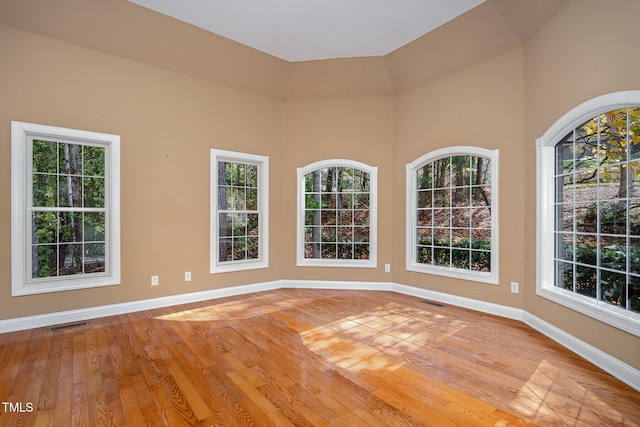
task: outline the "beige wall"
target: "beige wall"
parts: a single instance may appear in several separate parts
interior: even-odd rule
[[[523,47],[514,47],[512,37],[487,50],[496,54],[492,59],[444,75],[413,70],[411,63],[435,64],[426,44],[416,44],[384,59],[365,59],[290,66],[265,60],[273,78],[257,82],[258,91],[243,83],[242,90],[171,71],[0,26],[0,298],[0,320],[31,315],[281,279],[390,281],[523,309],[640,370],[640,339],[536,296],[535,287],[535,139],[566,111],[586,100],[603,93],[639,88],[640,57],[634,54],[640,33],[635,17],[640,15],[638,0],[573,0]],[[122,282],[121,286],[11,298],[10,290],[10,120],[16,120],[119,134],[122,139]],[[430,151],[450,145],[471,145],[500,150],[500,282],[498,286],[405,272],[405,164]],[[379,167],[378,269],[295,267],[296,168],[327,158],[348,158]],[[212,275],[208,273],[209,239],[209,149],[213,147],[270,155],[271,174],[270,269]],[[436,46],[447,42],[444,29],[434,35]],[[520,282],[522,293],[510,294],[510,281]],[[152,274],[160,275],[160,286],[152,288],[148,280]],[[184,283],[183,272],[192,271],[193,281]],[[360,82],[353,77],[374,67]],[[383,264],[392,263],[392,273],[383,273]],[[421,75],[438,76],[419,83]],[[489,5],[472,16],[484,14]]]
[[[394,206],[393,239],[395,272],[394,281],[409,285],[515,307],[523,308],[523,295],[510,293],[510,281],[523,283],[523,221],[524,217],[523,178],[523,149],[522,145],[523,125],[523,60],[521,48],[509,53],[397,96],[395,101],[394,174]],[[444,147],[466,145],[476,146],[488,149],[499,149],[499,209],[500,281],[499,286],[405,271],[405,259],[405,165],[430,151]]]
[[[535,290],[535,234],[536,230],[535,169],[535,140],[565,113],[585,101],[600,95],[621,90],[640,89],[640,58],[637,54],[640,29],[637,22],[640,15],[640,3],[636,0],[620,0],[609,2],[597,0],[581,0],[572,2],[544,27],[525,47],[525,138],[524,142],[525,162],[525,258],[524,273],[526,282],[525,291],[526,310],[578,338],[604,351],[640,370],[640,338],[577,313],[537,296]]]
[[[391,225],[394,211],[392,202],[393,134],[393,102],[391,98],[363,98],[359,99],[296,101],[286,102],[284,106],[283,147],[283,179],[281,187],[284,202],[282,211],[283,233],[284,277],[288,279],[390,281],[392,275],[383,271],[384,263],[391,263],[392,253]],[[326,268],[296,267],[295,227],[296,223],[296,168],[325,159],[346,159],[359,161],[378,168],[378,268]]]
[[[268,270],[209,275],[209,148],[218,148],[269,155],[274,190],[281,180],[281,102],[227,87],[0,26],[0,170],[0,319],[95,306],[271,280],[280,279],[280,238],[271,239],[272,267]],[[10,298],[10,124],[13,120],[119,134],[121,139],[122,284],[118,286]],[[280,219],[274,214],[270,231],[275,237],[282,233]],[[274,208],[281,205],[281,191],[272,191],[270,203]],[[159,275],[160,286],[151,288],[150,275]],[[193,281],[184,283],[184,271],[192,271]]]

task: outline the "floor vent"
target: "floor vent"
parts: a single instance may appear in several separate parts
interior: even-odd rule
[[[51,331],[55,331],[67,329],[74,328],[87,325],[89,323],[86,321],[81,321],[79,322],[69,323],[50,327],[46,330]]]
[[[426,300],[422,300],[421,303],[423,303],[431,305],[438,307],[444,307],[445,305],[434,301]]]

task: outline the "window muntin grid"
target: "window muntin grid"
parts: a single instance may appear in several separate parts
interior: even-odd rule
[[[30,274],[26,283],[37,283],[63,277],[75,277],[108,274],[109,260],[107,256],[108,216],[108,203],[105,197],[108,178],[106,172],[107,150],[106,146],[50,138],[42,139],[30,136],[28,142],[30,182],[27,203],[27,231],[31,237],[28,261]]]
[[[370,256],[371,178],[368,172],[354,167],[340,166],[332,166],[317,169],[304,174],[304,259],[370,260]]]
[[[415,169],[415,240],[416,244],[415,264],[486,273],[491,273],[491,246],[492,240],[491,197],[492,193],[491,178],[491,158],[472,155],[455,155],[444,157],[422,164]]]
[[[640,107],[615,110],[596,116],[574,129],[555,145],[554,196],[554,233],[555,237],[554,264],[554,285],[559,288],[631,312],[640,313]]]
[[[218,262],[223,262],[249,260],[256,260],[260,258],[260,221],[259,198],[259,164],[243,163],[224,160],[217,160],[218,180],[217,184],[218,206]]]

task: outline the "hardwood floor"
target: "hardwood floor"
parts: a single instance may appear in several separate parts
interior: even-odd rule
[[[207,426],[493,426],[528,425],[551,426],[640,426],[640,394],[522,323],[450,306],[432,305],[414,297],[388,292],[284,289],[92,320],[83,325],[65,329],[40,328],[0,335],[0,426],[202,425]]]

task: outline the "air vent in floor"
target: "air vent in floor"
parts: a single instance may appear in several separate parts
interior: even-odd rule
[[[77,322],[64,324],[60,325],[52,326],[47,329],[49,331],[54,331],[68,329],[83,326],[88,324],[88,322],[86,321],[80,321],[82,322]]]

